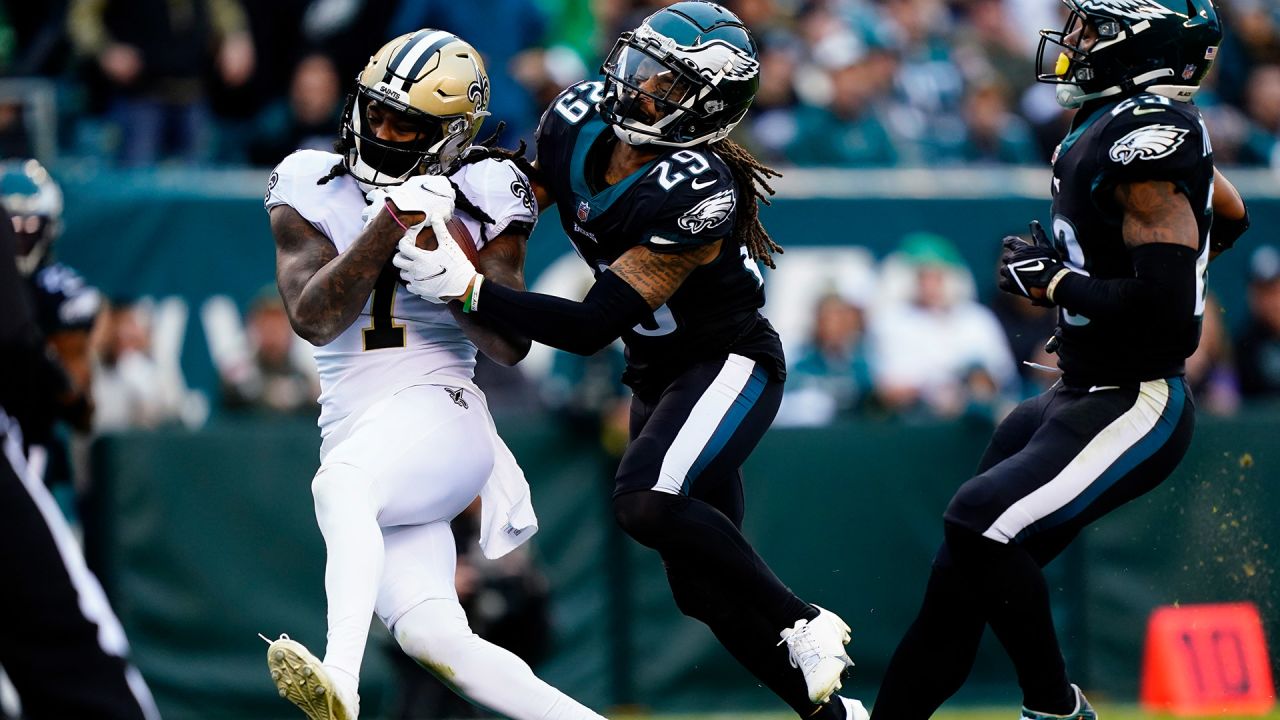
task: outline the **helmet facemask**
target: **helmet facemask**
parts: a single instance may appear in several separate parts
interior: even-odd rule
[[[25,277],[30,277],[43,265],[57,235],[60,222],[45,215],[33,214],[29,215],[11,215],[16,243],[16,262],[20,274]]]
[[[630,144],[683,142],[691,138],[677,136],[677,130],[688,121],[706,120],[705,106],[716,108],[717,89],[698,73],[697,69],[677,59],[663,45],[659,36],[643,26],[636,31],[622,34],[601,68],[608,79],[606,95],[601,107],[601,113],[607,123],[613,125],[620,138]],[[703,106],[702,112],[695,108],[695,104]],[[711,102],[698,102],[709,97]]]
[[[726,80],[742,81],[758,76],[758,61],[722,40],[715,40],[693,47],[684,47],[644,24],[634,31],[622,34],[603,64],[602,71],[607,78],[606,93],[600,108],[601,118],[613,127],[618,137],[629,144],[651,144],[676,147],[685,147],[723,139],[744,116],[750,99],[733,116],[720,84]]]
[[[37,159],[5,162],[0,168],[0,200],[10,218],[15,236],[15,260],[19,271],[25,277],[31,276],[49,260],[53,243],[61,233],[63,202],[61,189]]]
[[[343,140],[349,172],[361,183],[371,186],[396,186],[415,174],[445,174],[450,170],[469,144],[473,135],[471,122],[466,116],[436,117],[411,108],[361,86],[348,104],[343,123]],[[411,120],[417,131],[415,139],[400,142],[380,139],[368,130],[369,106],[375,103],[386,111],[398,113]]]
[[[1065,107],[1077,107],[1084,102],[1080,98],[1085,95],[1082,85],[1092,82],[1095,74],[1090,58],[1091,50],[1084,47],[1086,40],[1084,31],[1089,19],[1068,2],[1069,14],[1062,31],[1041,30],[1036,62],[1038,81],[1058,85],[1058,101]],[[1050,46],[1060,51],[1050,72],[1045,72],[1047,52]],[[1096,28],[1099,42],[1105,37],[1114,37],[1117,23],[1109,22],[1105,29],[1108,34],[1104,36],[1103,27]]]

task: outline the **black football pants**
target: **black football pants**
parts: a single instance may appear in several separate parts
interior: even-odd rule
[[[675,601],[681,612],[706,624],[734,657],[802,717],[845,719],[838,701],[818,709],[809,700],[802,674],[790,665],[787,649],[778,645],[780,632],[800,619],[816,617],[817,611],[793,594],[770,569],[741,533],[744,505],[741,466],[769,427],[781,402],[783,383],[769,376],[757,363],[738,354],[694,365],[671,384],[654,402],[633,398],[631,409],[631,442],[617,472],[614,502],[615,517],[626,532],[639,542],[660,552]]]
[[[874,720],[925,720],[960,688],[972,667],[985,626],[990,625],[1015,665],[1025,707],[1044,713],[1063,714],[1073,711],[1075,700],[1053,625],[1048,592],[1041,568],[1057,556],[1086,525],[1152,489],[1170,475],[1188,448],[1194,425],[1194,406],[1183,377],[1120,386],[1068,387],[1060,382],[1049,391],[1020,405],[997,429],[979,465],[978,474],[961,486],[944,514],[945,540],[935,559],[922,608],[894,654],[875,703]]]

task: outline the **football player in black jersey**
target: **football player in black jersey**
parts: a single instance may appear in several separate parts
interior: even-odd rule
[[[24,718],[92,718],[104,720],[156,720],[160,716],[143,678],[129,660],[128,641],[96,577],[89,571],[72,531],[47,488],[31,468],[23,439],[28,430],[42,431],[54,409],[63,406],[75,390],[63,366],[49,353],[18,266],[7,258],[25,256],[28,246],[19,243],[8,213],[0,208],[0,275],[0,367],[6,372],[0,373],[0,576],[5,584],[0,596],[0,664],[16,689]]]
[[[59,418],[80,433],[88,433],[92,422],[90,336],[101,307],[101,295],[73,269],[53,259],[53,246],[61,231],[63,200],[61,188],[37,159],[9,160],[0,165],[0,199],[11,218],[17,244],[16,266],[26,282],[39,328],[70,381],[70,391],[56,403],[50,403],[41,423],[29,418],[23,430],[30,461],[49,485],[71,484],[72,474],[68,450],[54,427]]]
[[[1197,346],[1205,300],[1207,267],[1212,253],[1227,248],[1248,225],[1242,201],[1223,178],[1217,198],[1210,137],[1191,99],[1214,60],[1223,33],[1212,0],[1064,0],[1070,17],[1063,31],[1042,31],[1040,64],[1051,45],[1063,50],[1054,69],[1039,80],[1057,84],[1060,104],[1078,109],[1072,127],[1053,157],[1051,231],[1032,223],[1032,241],[1005,237],[999,288],[1060,309],[1055,341],[1062,377],[1049,391],[1022,404],[997,428],[974,477],[962,485],[944,514],[945,540],[936,557],[921,611],[894,654],[874,707],[874,717],[895,720],[926,719],[962,685],[971,667],[984,629],[989,624],[1013,661],[1023,693],[1023,718],[1096,718],[1078,687],[1070,683],[1054,629],[1042,570],[1087,524],[1155,487],[1171,473],[1189,446],[1194,420],[1193,404],[1183,376],[1185,360]]]
[[[859,702],[834,696],[847,664],[848,627],[834,614],[800,600],[772,572],[741,533],[743,494],[740,467],[771,423],[781,400],[786,365],[778,335],[759,311],[765,299],[757,259],[772,267],[771,253],[779,250],[759,223],[756,205],[773,173],[726,137],[751,106],[760,79],[755,41],[736,16],[715,3],[685,1],[656,12],[634,31],[622,34],[604,63],[602,80],[580,83],[565,90],[544,114],[538,132],[535,190],[540,206],[556,203],[566,235],[597,277],[582,303],[510,289],[483,280],[448,237],[433,251],[417,249],[407,237],[395,261],[412,291],[431,299],[461,299],[466,310],[548,345],[588,356],[621,337],[628,353],[624,380],[632,389],[631,442],[617,473],[613,505],[617,521],[633,538],[661,554],[678,608],[705,623],[737,659],[802,717],[849,719],[866,716]]]

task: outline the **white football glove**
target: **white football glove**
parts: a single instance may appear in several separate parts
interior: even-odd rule
[[[436,217],[431,223],[438,246],[436,250],[427,250],[416,247],[416,232],[410,231],[400,241],[392,263],[400,270],[400,277],[406,284],[409,291],[433,303],[442,303],[463,296],[477,275],[476,271],[470,260],[452,237],[443,218]]]
[[[364,218],[366,227],[378,213],[384,209],[389,199],[399,212],[420,212],[426,215],[425,224],[432,224],[436,217],[445,222],[452,217],[455,201],[455,189],[447,177],[436,175],[418,175],[410,178],[396,186],[374,188],[366,197],[369,202],[367,214]]]

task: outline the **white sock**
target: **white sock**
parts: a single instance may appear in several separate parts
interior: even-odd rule
[[[510,652],[478,637],[471,631],[462,607],[453,599],[427,600],[404,614],[394,625],[393,634],[404,651],[423,666],[429,669],[465,698],[514,720],[605,720],[598,715],[537,677],[525,662]]]
[[[384,553],[383,540],[371,494],[371,482],[355,467],[343,464],[333,464],[321,468],[312,483],[318,524],[325,541],[327,551],[325,586],[328,603],[328,639],[323,664],[340,672],[330,673],[349,699],[357,697],[358,679],[383,566]]]

